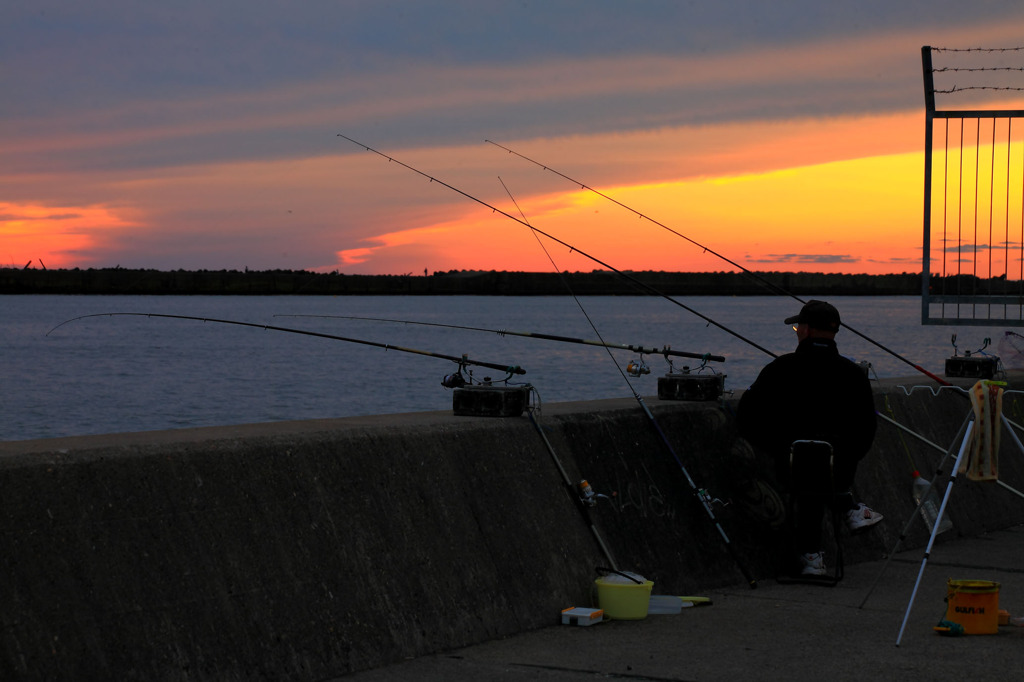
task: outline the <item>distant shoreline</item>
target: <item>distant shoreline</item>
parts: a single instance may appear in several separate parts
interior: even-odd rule
[[[794,272],[764,272],[750,273],[724,272],[678,273],[658,271],[637,271],[625,273],[636,282],[609,271],[559,273],[539,273],[496,271],[453,271],[422,275],[364,275],[286,270],[167,271],[117,268],[95,269],[27,269],[1,268],[0,273],[0,294],[135,295],[488,295],[519,296],[564,295],[570,292],[579,295],[650,295],[655,292],[667,295],[709,295],[742,296],[786,293],[798,295],[920,295],[922,275],[915,273],[877,275]]]

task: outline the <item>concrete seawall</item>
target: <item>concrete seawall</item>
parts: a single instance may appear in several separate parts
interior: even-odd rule
[[[0,561],[0,679],[239,680],[316,680],[554,624],[562,607],[591,604],[596,567],[611,563],[654,580],[656,594],[683,594],[745,582],[740,566],[760,581],[775,578],[783,510],[771,465],[735,434],[735,397],[720,403],[646,401],[695,484],[706,491],[736,557],[731,554],[652,424],[632,399],[545,405],[539,419],[551,451],[528,418],[461,418],[446,412],[0,443],[0,520],[4,532]],[[938,448],[883,420],[874,448],[858,471],[857,494],[886,515],[885,524],[868,534],[843,538],[848,563],[878,558],[891,548],[915,509],[909,491],[913,467],[929,475],[944,456]],[[943,449],[951,445],[971,408],[961,392],[898,389],[925,382],[914,377],[877,386],[877,410]],[[995,484],[960,479],[955,484],[950,511],[955,534],[972,535],[1024,523],[1024,501]],[[1024,490],[1024,455],[1004,433],[1000,478]],[[558,468],[573,482],[585,478],[603,498],[584,515]],[[1024,423],[1024,400],[1008,394],[1003,414]],[[928,533],[922,523],[913,525],[903,546],[924,546]]]

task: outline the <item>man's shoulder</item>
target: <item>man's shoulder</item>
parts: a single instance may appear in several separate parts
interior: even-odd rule
[[[844,377],[861,377],[867,380],[864,371],[856,362],[840,354],[834,346],[830,348],[805,348],[779,356],[766,366],[763,371],[773,375],[789,371],[806,371],[823,372]]]
[[[795,357],[795,353],[789,353],[775,357],[760,370],[760,376],[769,375],[792,363]]]
[[[772,367],[787,366],[796,363],[802,362],[804,358],[796,352],[789,352],[778,356],[771,361],[765,368]]]

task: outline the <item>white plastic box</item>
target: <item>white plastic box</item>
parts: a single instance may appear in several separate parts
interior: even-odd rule
[[[566,609],[562,610],[562,624],[567,625],[589,626],[601,622],[604,617],[604,611],[601,609],[597,609],[578,607],[571,607]]]

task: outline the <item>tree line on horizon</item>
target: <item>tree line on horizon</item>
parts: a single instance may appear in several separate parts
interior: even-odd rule
[[[920,273],[885,274],[881,275],[770,271],[753,273],[721,271],[710,272],[622,271],[628,278],[604,269],[587,272],[522,272],[487,270],[452,270],[425,275],[362,275],[337,272],[321,273],[304,270],[182,270],[130,269],[118,266],[110,268],[68,269],[0,268],[0,294],[36,294],[259,295],[290,294],[331,295],[563,295],[569,292],[584,295],[650,295],[652,290],[669,295],[749,295],[786,293],[828,295],[912,295],[921,293]]]

